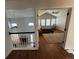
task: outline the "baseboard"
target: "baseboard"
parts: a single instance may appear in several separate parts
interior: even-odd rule
[[[6,54],[5,55],[5,59],[6,59],[8,55],[13,51],[11,50]]]
[[[74,49],[65,49],[68,53],[72,53],[74,56]]]

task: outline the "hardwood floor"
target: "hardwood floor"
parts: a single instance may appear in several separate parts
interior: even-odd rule
[[[58,44],[48,44],[43,38],[43,36],[40,36],[40,40],[39,44],[40,42],[39,50],[31,50],[33,51],[27,50],[29,51],[23,50],[13,50],[6,59],[73,59],[73,57],[69,54]]]

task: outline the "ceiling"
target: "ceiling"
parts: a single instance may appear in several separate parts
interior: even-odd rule
[[[74,6],[73,5],[73,1],[71,0],[6,0],[5,3],[6,10],[7,9],[20,9],[33,8],[66,8]]]
[[[56,16],[60,16],[61,14],[64,15],[64,13],[67,13],[67,9],[50,9],[46,10],[42,9],[44,10],[38,10],[38,16],[40,16],[46,13],[52,15]]]
[[[73,7],[73,1],[71,0],[6,0],[5,2],[5,6],[6,12],[8,17],[11,17],[13,15],[17,15],[17,17],[21,17],[22,16],[26,17],[33,16],[33,14],[34,10],[27,10],[26,12],[26,9],[31,8],[36,8],[37,10],[44,9],[48,9],[57,8],[61,9],[59,8],[66,9],[72,7]],[[51,14],[53,13],[48,12],[50,11],[45,10],[41,10],[41,14],[40,12],[39,15],[43,14],[47,12],[47,13]],[[11,12],[15,12],[13,13],[11,15]],[[59,15],[57,14],[53,14],[54,15]],[[59,13],[61,13],[60,11]]]

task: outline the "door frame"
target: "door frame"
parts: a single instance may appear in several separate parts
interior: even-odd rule
[[[66,41],[68,32],[70,21],[72,10],[72,8],[68,8],[68,10],[66,20],[65,27],[64,32],[65,30],[64,37],[64,43],[63,47],[65,48]]]
[[[67,36],[68,31],[70,22],[71,15],[72,11],[72,7],[68,8],[37,8],[36,11],[41,10],[39,9],[43,10],[47,9],[45,10],[50,9],[50,10],[55,9],[68,9],[67,14],[65,26],[64,33],[65,31],[64,36],[63,41],[64,39],[63,44],[64,42],[63,47],[64,48],[65,47]],[[35,16],[38,17],[38,16],[39,15]],[[38,18],[37,17],[37,19],[38,19]],[[37,21],[38,23],[38,20]]]

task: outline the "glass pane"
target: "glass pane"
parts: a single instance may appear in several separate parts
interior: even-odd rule
[[[55,19],[51,19],[51,25],[53,26],[55,23]]]
[[[41,19],[41,26],[45,26],[45,19]]]
[[[50,26],[50,19],[46,19],[46,26]]]
[[[14,27],[18,25],[16,23],[12,23],[11,26]]]

